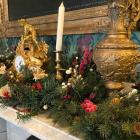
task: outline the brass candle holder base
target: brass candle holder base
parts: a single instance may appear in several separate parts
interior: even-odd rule
[[[56,63],[56,79],[58,80],[62,80],[63,78],[63,77],[61,72],[62,68],[60,64],[60,61],[56,61],[57,65]]]
[[[54,51],[56,54],[56,68],[55,66],[56,70],[56,79],[58,80],[62,80],[63,79],[63,75],[62,75],[61,71],[65,69],[62,69],[61,64],[61,57],[62,51]]]

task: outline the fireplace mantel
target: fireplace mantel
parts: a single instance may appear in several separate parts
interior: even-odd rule
[[[51,119],[46,118],[46,115],[41,115],[34,117],[30,120],[26,122],[22,122],[18,120],[17,119],[16,109],[15,111],[13,108],[8,107],[6,108],[0,108],[0,118],[4,119],[5,120],[16,126],[25,130],[31,134],[42,140],[80,140],[80,139],[73,136],[69,134],[67,130],[63,130],[55,126]]]

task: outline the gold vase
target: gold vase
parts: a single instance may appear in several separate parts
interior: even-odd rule
[[[95,63],[96,63],[98,71],[99,71],[106,82],[106,86],[111,89],[120,89],[124,86],[122,86],[122,82],[128,81],[132,78],[134,77],[134,73],[136,64],[140,62],[140,53],[137,49],[137,45],[132,41],[129,39],[125,28],[124,27],[124,19],[121,17],[119,17],[116,22],[112,22],[112,28],[103,41],[98,44],[94,53],[93,58]]]

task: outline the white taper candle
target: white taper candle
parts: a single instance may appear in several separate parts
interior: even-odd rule
[[[62,2],[59,8],[58,19],[57,32],[56,47],[56,51],[61,51],[62,49],[63,34],[64,23],[64,19],[65,9],[63,2]],[[58,60],[58,55],[56,55],[56,60]]]

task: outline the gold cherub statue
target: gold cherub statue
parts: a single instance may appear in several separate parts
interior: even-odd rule
[[[16,54],[19,58],[19,56],[23,58],[24,62],[22,62],[22,66],[23,64],[27,66],[33,73],[34,79],[41,79],[47,76],[48,74],[45,73],[45,70],[42,69],[43,63],[46,62],[47,62],[48,58],[47,56],[48,50],[49,45],[42,41],[37,41],[37,34],[35,28],[25,20],[23,20],[23,19],[18,22],[24,27],[24,33],[21,38],[20,42],[19,42],[16,50]]]

